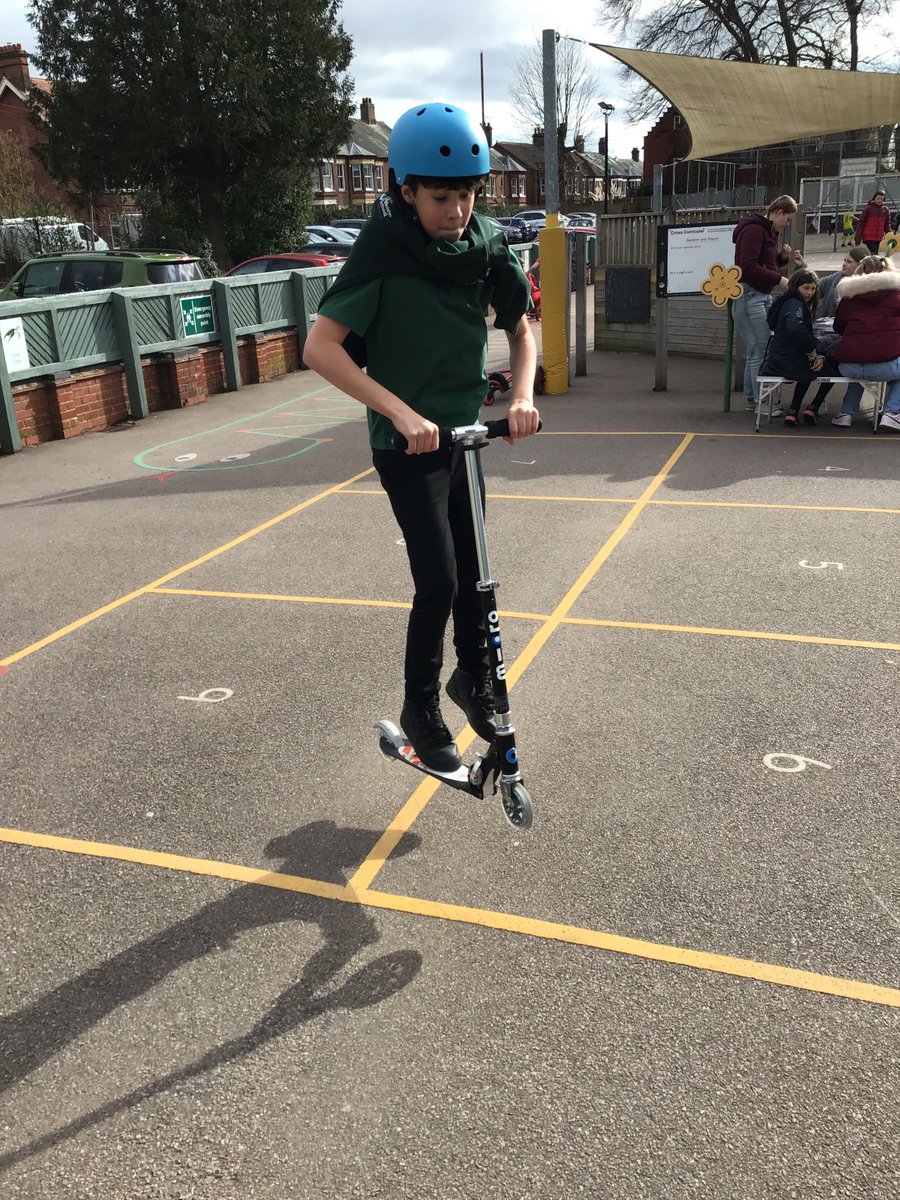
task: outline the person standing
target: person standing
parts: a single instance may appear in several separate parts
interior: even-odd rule
[[[791,196],[783,195],[774,199],[763,216],[757,213],[747,214],[740,219],[733,233],[735,265],[741,268],[744,293],[733,305],[734,322],[746,348],[746,363],[744,377],[744,395],[746,408],[756,410],[759,398],[758,377],[765,353],[770,333],[766,318],[774,290],[782,291],[788,287],[788,278],[782,271],[790,261],[801,262],[803,257],[786,243],[779,252],[777,239],[788,227],[799,206]]]
[[[886,233],[891,232],[891,224],[890,213],[885,201],[885,192],[878,189],[862,210],[857,227],[855,239],[855,244],[859,245],[864,242],[871,254],[877,254],[882,240]]]

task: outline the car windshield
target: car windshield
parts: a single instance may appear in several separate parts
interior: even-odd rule
[[[148,263],[147,272],[148,282],[155,284],[164,283],[187,282],[205,279],[198,261],[190,261],[186,262],[162,263]]]

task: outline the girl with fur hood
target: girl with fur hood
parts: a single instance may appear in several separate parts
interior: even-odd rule
[[[855,274],[837,285],[839,301],[834,321],[834,331],[842,336],[834,353],[843,376],[863,382],[888,382],[879,430],[900,432],[900,271],[896,270],[890,257],[873,255],[864,258]],[[849,427],[858,408],[858,398],[854,406],[845,399],[845,406],[833,423]]]

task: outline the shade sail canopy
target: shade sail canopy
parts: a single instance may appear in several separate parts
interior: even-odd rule
[[[621,48],[590,42],[642,76],[679,111],[689,128],[692,148],[686,158],[693,160],[808,137],[900,122],[900,74],[799,68],[752,64]]]

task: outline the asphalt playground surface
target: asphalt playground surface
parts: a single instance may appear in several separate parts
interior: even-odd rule
[[[0,459],[0,1076],[0,1195],[6,1200],[242,1200],[247,1197],[507,1200],[894,1197],[900,1192],[897,1109],[900,909],[896,712],[900,659],[896,601],[900,440],[859,427],[753,431],[752,413],[722,413],[721,365],[671,358],[669,392],[654,396],[650,357],[594,353],[567,396],[540,400],[546,432],[511,448],[495,441],[485,453],[489,534],[524,774],[537,814],[528,834],[507,826],[498,800],[475,801],[379,757],[372,722],[399,715],[408,583],[404,549],[370,466],[360,408],[307,372],[115,429]],[[473,738],[449,701],[444,712],[469,755]]]

